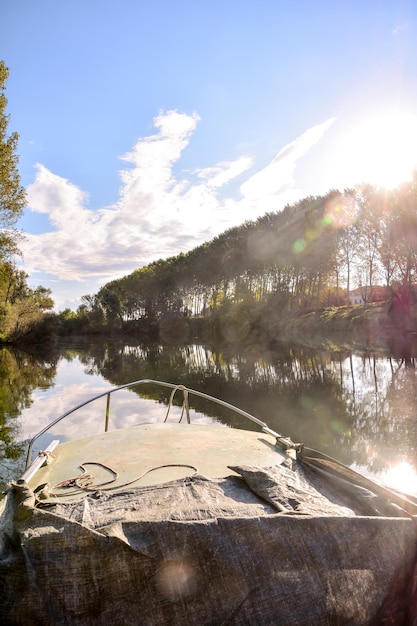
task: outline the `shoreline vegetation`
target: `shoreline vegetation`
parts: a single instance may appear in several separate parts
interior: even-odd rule
[[[415,313],[410,314],[406,318],[399,316],[391,310],[391,303],[383,302],[345,307],[340,307],[320,312],[312,312],[288,321],[283,324],[282,333],[289,341],[311,347],[333,350],[354,349],[370,351],[377,353],[387,354],[401,358],[417,357],[417,326]]]
[[[346,349],[350,347],[380,351],[406,357],[415,353],[415,333],[417,329],[417,171],[413,178],[396,189],[387,191],[364,184],[342,192],[333,190],[322,196],[309,197],[274,213],[268,213],[252,222],[246,222],[185,253],[153,262],[105,285],[95,294],[83,296],[76,312],[65,310],[57,316],[46,316],[43,335],[49,328],[58,335],[115,336],[158,339],[166,343],[179,343],[197,339],[208,344],[253,345],[271,345],[282,342]]]
[[[17,343],[23,346],[48,346],[59,340],[87,340],[108,339],[156,341],[168,345],[177,345],[197,342],[208,345],[239,347],[246,349],[261,347],[266,348],[281,344],[333,351],[362,351],[404,359],[417,358],[417,310],[413,307],[406,317],[394,310],[391,301],[334,307],[318,311],[303,312],[297,315],[277,316],[273,321],[253,312],[243,314],[241,310],[201,317],[188,318],[172,312],[161,318],[160,322],[149,324],[148,320],[129,321],[112,327],[106,326],[87,331],[80,329],[76,316],[62,323],[58,315],[50,314],[44,318],[46,328],[38,328],[29,334],[26,340]]]
[[[395,190],[387,191],[364,185],[344,192],[332,191],[325,196],[309,197],[276,213],[269,213],[253,222],[247,222],[186,253],[153,262],[105,285],[95,294],[83,296],[76,312],[66,309],[58,314],[43,312],[35,323],[25,324],[25,310],[16,305],[18,331],[8,335],[18,342],[36,343],[55,337],[89,336],[158,339],[166,343],[179,343],[197,339],[208,344],[253,345],[271,345],[275,342],[292,342],[302,345],[340,349],[356,348],[393,353],[401,358],[416,354],[417,302],[417,171],[412,180]],[[37,294],[40,307],[48,305],[48,294]]]

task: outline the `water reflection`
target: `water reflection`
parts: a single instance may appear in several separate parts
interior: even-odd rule
[[[56,375],[57,356],[52,354],[47,358],[8,348],[0,348],[0,378],[1,382],[0,393],[0,487],[23,468],[23,458],[25,447],[21,434],[21,416],[33,402],[32,394],[37,389],[46,389],[52,386]]]
[[[113,386],[144,378],[155,379],[184,384],[237,405],[270,425],[274,430],[322,451],[349,465],[353,465],[383,480],[396,482],[395,487],[417,493],[416,470],[417,424],[415,419],[417,404],[417,385],[415,361],[380,357],[367,353],[333,352],[296,347],[282,346],[270,352],[257,347],[247,351],[217,350],[200,345],[174,346],[101,343],[97,344],[65,346],[41,365],[39,360],[25,361],[25,374],[15,358],[14,364],[3,364],[3,369],[11,371],[20,384],[14,388],[15,413],[6,407],[12,404],[12,395],[1,405],[4,434],[10,433],[15,445],[41,428],[58,415],[91,396]],[[155,419],[163,399],[155,392],[144,396],[137,407],[137,396],[127,391],[118,400],[116,413],[128,423],[137,423],[139,413],[148,415],[146,419]],[[85,412],[58,434],[62,437],[86,435],[93,422],[103,419],[101,409],[97,415]],[[201,401],[196,401],[195,408],[201,420],[208,412]],[[212,417],[225,424],[230,424],[230,416],[221,411]],[[409,467],[408,482],[394,471],[395,467]],[[1,447],[0,456],[3,471],[6,455]],[[235,419],[232,425],[242,426],[240,419]],[[15,431],[18,421],[20,432]]]

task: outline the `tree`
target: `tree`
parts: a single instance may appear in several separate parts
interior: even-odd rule
[[[15,228],[16,223],[23,212],[26,200],[26,193],[20,182],[20,177],[18,169],[18,157],[16,152],[19,135],[15,132],[8,134],[9,117],[6,113],[7,99],[5,95],[5,87],[9,75],[9,71],[4,62],[0,60],[0,342],[17,342],[30,335],[44,318],[46,313],[52,309],[53,303],[50,290],[40,286],[34,289],[29,288],[27,281],[28,275],[23,271],[18,269],[13,260],[13,256],[19,253],[17,245],[21,235]]]
[[[26,276],[23,272],[22,278],[23,282],[21,286],[24,293],[19,294],[18,298],[11,298],[0,306],[0,339],[15,342],[21,341],[24,337],[30,334],[36,326],[43,320],[45,313],[53,308],[53,302],[50,289],[39,286],[34,289],[29,288],[26,283]]]
[[[8,101],[5,95],[5,88],[9,73],[4,61],[0,61],[0,261],[18,251],[16,244],[19,238],[19,233],[13,228],[23,211],[26,200],[26,193],[20,182],[20,177],[18,169],[18,157],[16,153],[18,139],[18,135],[15,131],[8,135],[9,116],[5,113]]]

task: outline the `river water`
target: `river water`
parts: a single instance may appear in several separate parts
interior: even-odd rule
[[[23,471],[28,439],[56,417],[89,398],[114,386],[145,378],[182,384],[230,402],[264,421],[275,431],[323,452],[389,486],[417,495],[417,371],[415,359],[404,359],[364,352],[335,352],[292,346],[281,346],[271,351],[256,345],[244,350],[211,348],[198,344],[175,346],[111,342],[82,343],[73,341],[36,354],[1,348],[0,353],[0,371],[2,382],[0,402],[0,477],[2,486]],[[111,413],[117,416],[112,426],[137,423],[139,412],[145,422],[165,414],[161,397],[152,392],[140,397],[132,391],[122,391]],[[99,415],[87,408],[80,416],[63,422],[39,441],[40,448],[53,438],[65,439],[87,435],[102,425],[105,399]],[[215,421],[220,425],[231,425],[227,413],[208,414],[198,405],[194,419]]]

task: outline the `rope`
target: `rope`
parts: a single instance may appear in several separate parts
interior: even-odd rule
[[[41,457],[39,458],[45,457],[46,459],[46,463],[48,464],[52,458],[55,458],[55,454],[54,454],[49,450],[40,450],[38,453],[38,457]]]
[[[118,472],[100,462],[85,462],[79,465],[82,473],[78,475],[57,483],[50,491],[51,495],[55,489],[75,487],[81,490],[88,491],[94,491],[98,488],[104,487],[116,481],[119,476]],[[112,479],[98,484],[94,484],[94,477],[92,474],[88,473],[85,467],[87,465],[96,465],[101,467],[113,475]],[[78,492],[74,490],[71,494],[65,493],[66,495],[71,495]],[[53,494],[56,495],[63,495],[65,494]],[[82,483],[86,480],[85,484]]]
[[[138,481],[148,474],[159,469],[174,467],[182,467],[192,469],[194,475],[198,473],[198,469],[192,465],[184,464],[165,464],[156,466],[147,470],[132,480],[128,482],[110,487],[106,486],[115,482],[119,477],[118,472],[107,466],[99,462],[85,462],[78,467],[83,471],[79,475],[57,483],[50,491],[50,495],[57,497],[72,495],[79,493],[79,491],[75,490],[69,493],[66,491],[63,493],[52,493],[57,489],[63,489],[75,487],[79,490],[90,492],[94,492],[100,489],[103,491],[111,491],[129,486]],[[114,475],[111,480],[96,484],[94,484],[94,475],[87,473],[85,465],[98,465]]]

